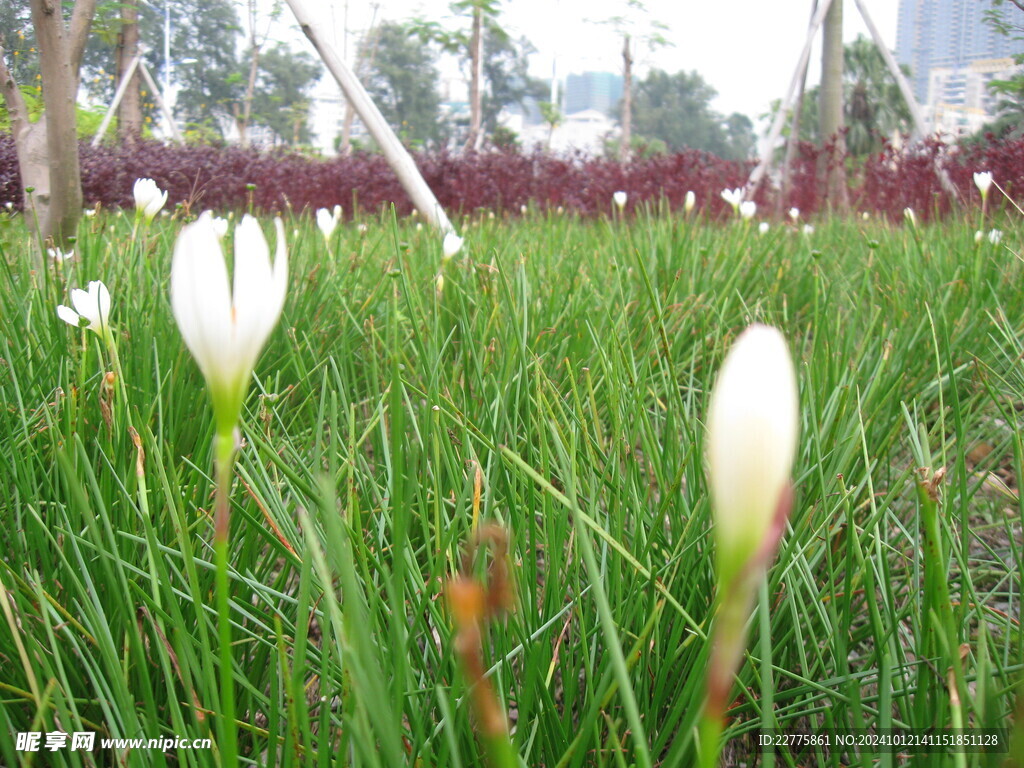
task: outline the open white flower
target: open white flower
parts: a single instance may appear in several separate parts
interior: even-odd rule
[[[991,172],[984,171],[986,172],[975,172],[973,175],[974,182],[983,198],[987,197],[987,195],[993,182],[993,177]]]
[[[454,231],[450,231],[445,234],[442,245],[442,261],[446,262],[456,255],[462,247],[463,243],[463,238],[459,237]]]
[[[218,435],[230,434],[237,422],[255,363],[283,308],[287,283],[287,256],[283,224],[276,218],[277,246],[275,260],[271,266],[267,242],[257,220],[246,214],[235,230],[234,243],[233,288],[229,282],[227,266],[211,216],[208,212],[180,232],[175,245],[171,273],[171,302],[174,315],[185,342],[203,373],[211,393]]]
[[[738,211],[740,205],[743,201],[743,188],[737,188],[735,189],[724,189],[721,193],[721,197],[736,211]]]
[[[696,202],[696,196],[693,190],[688,190],[685,196],[684,201],[684,213],[690,213],[695,206]]]
[[[742,202],[739,206],[739,215],[745,220],[749,220],[755,215],[757,206],[755,202],[751,200],[747,200]]]
[[[791,220],[795,221],[799,218],[800,214],[800,210],[796,207],[791,207],[788,212],[788,214]]]
[[[317,226],[328,241],[341,218],[341,210],[340,206],[335,206],[333,213],[324,207],[317,210],[316,215]]]
[[[151,221],[166,203],[168,195],[167,191],[161,191],[153,180],[149,178],[141,178],[135,181],[133,189],[137,215],[144,217],[147,222]]]
[[[805,236],[809,236],[814,234],[815,229],[813,225],[808,223],[803,226],[802,232]]]
[[[222,239],[226,236],[229,226],[229,221],[225,218],[214,216],[211,219],[214,230],[219,238]]]
[[[768,222],[760,222],[758,229],[760,235],[764,235],[768,233],[770,226]]]
[[[988,236],[989,242],[994,245],[997,245],[1001,241],[1003,234],[1001,230],[993,229],[989,231]]]
[[[57,307],[57,315],[68,324],[77,327],[83,327],[93,331],[104,338],[108,338],[110,332],[109,317],[111,301],[109,291],[102,281],[91,281],[88,285],[88,290],[74,289],[70,292],[70,298],[73,308],[63,305]]]
[[[724,360],[712,392],[708,418],[707,460],[710,487],[712,492],[720,583],[729,583],[761,548],[776,522],[776,514],[788,486],[797,444],[799,418],[796,376],[784,337],[777,329],[755,323],[738,337]]]
[[[627,193],[621,190],[613,192],[613,201],[620,211],[625,207],[627,200]]]

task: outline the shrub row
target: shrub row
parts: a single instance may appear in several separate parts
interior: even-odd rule
[[[372,213],[393,202],[400,215],[411,212],[410,202],[382,156],[365,153],[343,158],[316,159],[292,152],[268,152],[232,147],[164,145],[156,141],[128,146],[80,147],[84,197],[86,206],[131,207],[134,179],[148,176],[169,192],[170,203],[185,203],[197,209],[238,210],[252,204],[261,211],[342,206],[350,216],[354,209]],[[416,163],[443,206],[451,212],[467,213],[480,208],[516,214],[524,204],[550,210],[560,206],[585,216],[609,212],[613,191],[626,190],[631,207],[642,201],[661,201],[676,210],[682,208],[687,191],[695,191],[700,209],[712,217],[728,216],[728,206],[720,197],[721,190],[744,185],[753,165],[749,162],[726,161],[703,152],[690,150],[620,163],[610,159],[511,151],[458,154],[444,152],[416,155]],[[912,207],[924,219],[945,214],[953,207],[936,174],[937,164],[946,169],[964,202],[975,206],[981,201],[973,182],[973,171],[990,170],[998,183],[1018,198],[1024,188],[1024,140],[984,142],[964,147],[951,147],[932,139],[904,151],[891,146],[861,162],[848,161],[850,209],[900,218],[905,207]],[[825,151],[804,144],[793,170],[791,193],[782,201],[775,187],[763,183],[756,196],[762,214],[796,206],[807,215],[821,210],[828,204],[815,180],[819,162],[826,162]],[[21,205],[15,147],[10,135],[0,135],[0,204]]]

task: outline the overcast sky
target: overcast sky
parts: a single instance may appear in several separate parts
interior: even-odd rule
[[[625,16],[641,35],[650,30],[650,22],[657,20],[669,28],[661,34],[674,44],[651,52],[640,47],[635,56],[640,73],[654,65],[667,71],[696,70],[720,94],[712,106],[722,113],[743,112],[755,120],[767,111],[771,101],[784,96],[803,45],[813,0],[645,0],[646,14],[628,10],[627,0],[503,0],[500,21],[509,32],[529,38],[538,51],[531,58],[531,72],[540,77],[551,77],[553,59],[557,60],[559,75],[587,70],[621,72],[621,43],[609,26],[598,22],[617,16]],[[312,2],[326,29],[335,29],[337,47],[341,49],[347,4],[349,29],[355,34],[369,26],[371,3],[364,0],[319,0]],[[451,18],[448,0],[379,0],[378,18],[400,21],[417,15],[454,26],[468,21]],[[895,49],[898,0],[862,0],[890,49]],[[867,31],[853,1],[844,2],[844,36],[848,41]],[[809,85],[819,78],[820,38],[812,53]]]

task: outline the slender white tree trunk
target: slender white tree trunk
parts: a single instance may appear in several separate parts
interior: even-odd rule
[[[845,142],[843,138],[843,85],[842,0],[833,0],[824,21],[822,59],[822,77],[819,108],[820,139],[825,144],[834,139],[834,152],[821,155],[818,171],[820,183],[823,183],[829,206],[844,211],[848,205],[845,166]]]
[[[130,79],[127,87],[123,94],[118,111],[118,133],[122,142],[130,143],[142,138],[142,116],[140,86],[140,77],[136,68],[127,75]],[[125,77],[139,49],[138,0],[122,0],[122,27],[117,51],[118,83]]]
[[[623,94],[621,124],[621,134],[619,150],[619,159],[623,162],[628,161],[631,155],[632,125],[632,68],[633,60],[631,52],[631,38],[627,33],[624,37],[624,43],[622,52],[623,62]]]
[[[468,150],[478,148],[481,136],[482,95],[481,91],[483,56],[483,14],[481,8],[477,7],[473,11],[472,23],[471,54],[470,107],[470,126],[465,146]]]

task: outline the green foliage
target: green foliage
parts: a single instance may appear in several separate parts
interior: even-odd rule
[[[710,102],[718,93],[696,72],[679,72],[672,75],[654,68],[645,79],[634,84],[633,105],[633,132],[649,140],[661,140],[670,152],[690,148],[707,151],[726,159],[747,159],[755,142],[752,122],[743,115],[735,114],[725,119],[711,109]]]
[[[810,240],[778,226],[759,238],[755,227],[641,213],[635,221],[586,220],[533,212],[520,222],[474,221],[462,256],[448,264],[443,294],[433,288],[441,253],[437,234],[389,219],[342,226],[328,246],[308,215],[285,217],[292,278],[284,314],[257,366],[242,425],[243,442],[231,495],[230,575],[234,681],[243,761],[286,768],[482,765],[481,750],[442,589],[480,520],[506,527],[517,610],[482,630],[488,678],[507,709],[515,708],[514,746],[525,765],[691,765],[714,609],[710,508],[703,461],[708,394],[729,343],[752,320],[782,328],[799,369],[802,435],[794,474],[796,501],[754,619],[728,714],[729,764],[761,764],[756,733],[950,727],[953,715],[945,668],[936,664],[936,606],[922,589],[939,578],[948,584],[946,655],[966,650],[960,715],[974,727],[1008,727],[1024,669],[1024,640],[1018,620],[1024,428],[1016,408],[1024,396],[1024,264],[1004,248],[974,243],[975,220],[907,229],[886,224],[819,221]],[[33,273],[22,219],[0,215],[0,337],[5,341],[0,376],[0,557],[1,761],[19,766],[13,732],[98,731],[99,737],[216,736],[221,712],[211,528],[212,427],[202,377],[175,328],[167,295],[167,270],[179,221],[160,219],[133,239],[129,218],[100,214],[82,225],[73,263]],[[121,376],[106,385],[114,364],[95,335],[65,326],[54,313],[71,288],[101,278],[109,285]],[[943,570],[925,573],[919,467],[946,468],[933,522],[946,545]],[[874,766],[879,756],[789,744],[778,749],[777,765]],[[58,768],[149,764],[153,751],[88,752],[63,749],[33,763]],[[217,751],[170,749],[165,762],[201,768],[218,764]],[[890,765],[957,766],[956,755],[935,753]],[[961,765],[983,768],[1006,757],[967,753]],[[1018,221],[994,221],[1018,250]],[[630,707],[637,710],[650,741],[636,739]]]
[[[34,28],[31,22],[31,15],[28,0],[6,0],[0,4],[0,46],[4,49],[5,61],[16,81],[23,86],[34,85],[40,75]]]
[[[853,156],[862,157],[878,151],[893,135],[909,131],[912,125],[910,110],[895,80],[873,41],[861,35],[844,47],[843,93],[847,151]],[[819,86],[805,90],[800,121],[800,140],[821,144],[818,118]],[[772,105],[772,115],[777,112],[781,103],[777,101]],[[903,74],[909,74],[905,66]],[[788,125],[785,134],[789,135]]]
[[[98,130],[106,112],[101,108],[88,108],[77,104],[76,109],[76,116],[77,134],[80,139],[88,139],[93,137]],[[37,121],[44,111],[44,106],[42,96],[38,88],[22,86],[21,90],[28,113],[29,120],[33,122]],[[11,130],[9,113],[4,102],[0,97],[0,134]]]
[[[498,125],[490,132],[490,139],[493,145],[502,149],[507,149],[518,148],[521,144],[517,133],[510,128],[502,125]]]
[[[253,102],[253,122],[270,128],[286,142],[291,144],[308,143],[311,139],[308,123],[309,109],[309,89],[323,73],[323,67],[317,59],[304,52],[294,53],[280,43],[261,52],[256,89]]]
[[[999,116],[982,133],[990,131],[1000,137],[1013,138],[1024,136],[1024,72],[1020,72],[1005,79],[992,80],[989,84],[989,91],[998,97]],[[986,13],[985,19],[998,33],[1015,41],[1024,42],[1024,9],[1018,3],[1013,4],[1022,13],[1014,14],[1012,10],[1004,6],[1003,0],[994,0],[992,9]],[[1024,52],[1014,56],[1015,64],[1024,64]]]
[[[497,118],[503,108],[514,105],[523,105],[528,98],[540,99],[547,90],[543,82],[528,75],[528,56],[536,50],[526,37],[515,40],[489,17],[485,21],[483,78],[486,85],[482,99],[482,123],[484,132],[493,133],[497,126]]]
[[[407,143],[419,145],[430,145],[438,142],[442,134],[440,122],[440,96],[437,90],[438,76],[435,54],[417,39],[415,31],[406,25],[386,21],[379,26],[372,42],[374,49],[367,57],[368,65],[364,85],[388,122]]]

